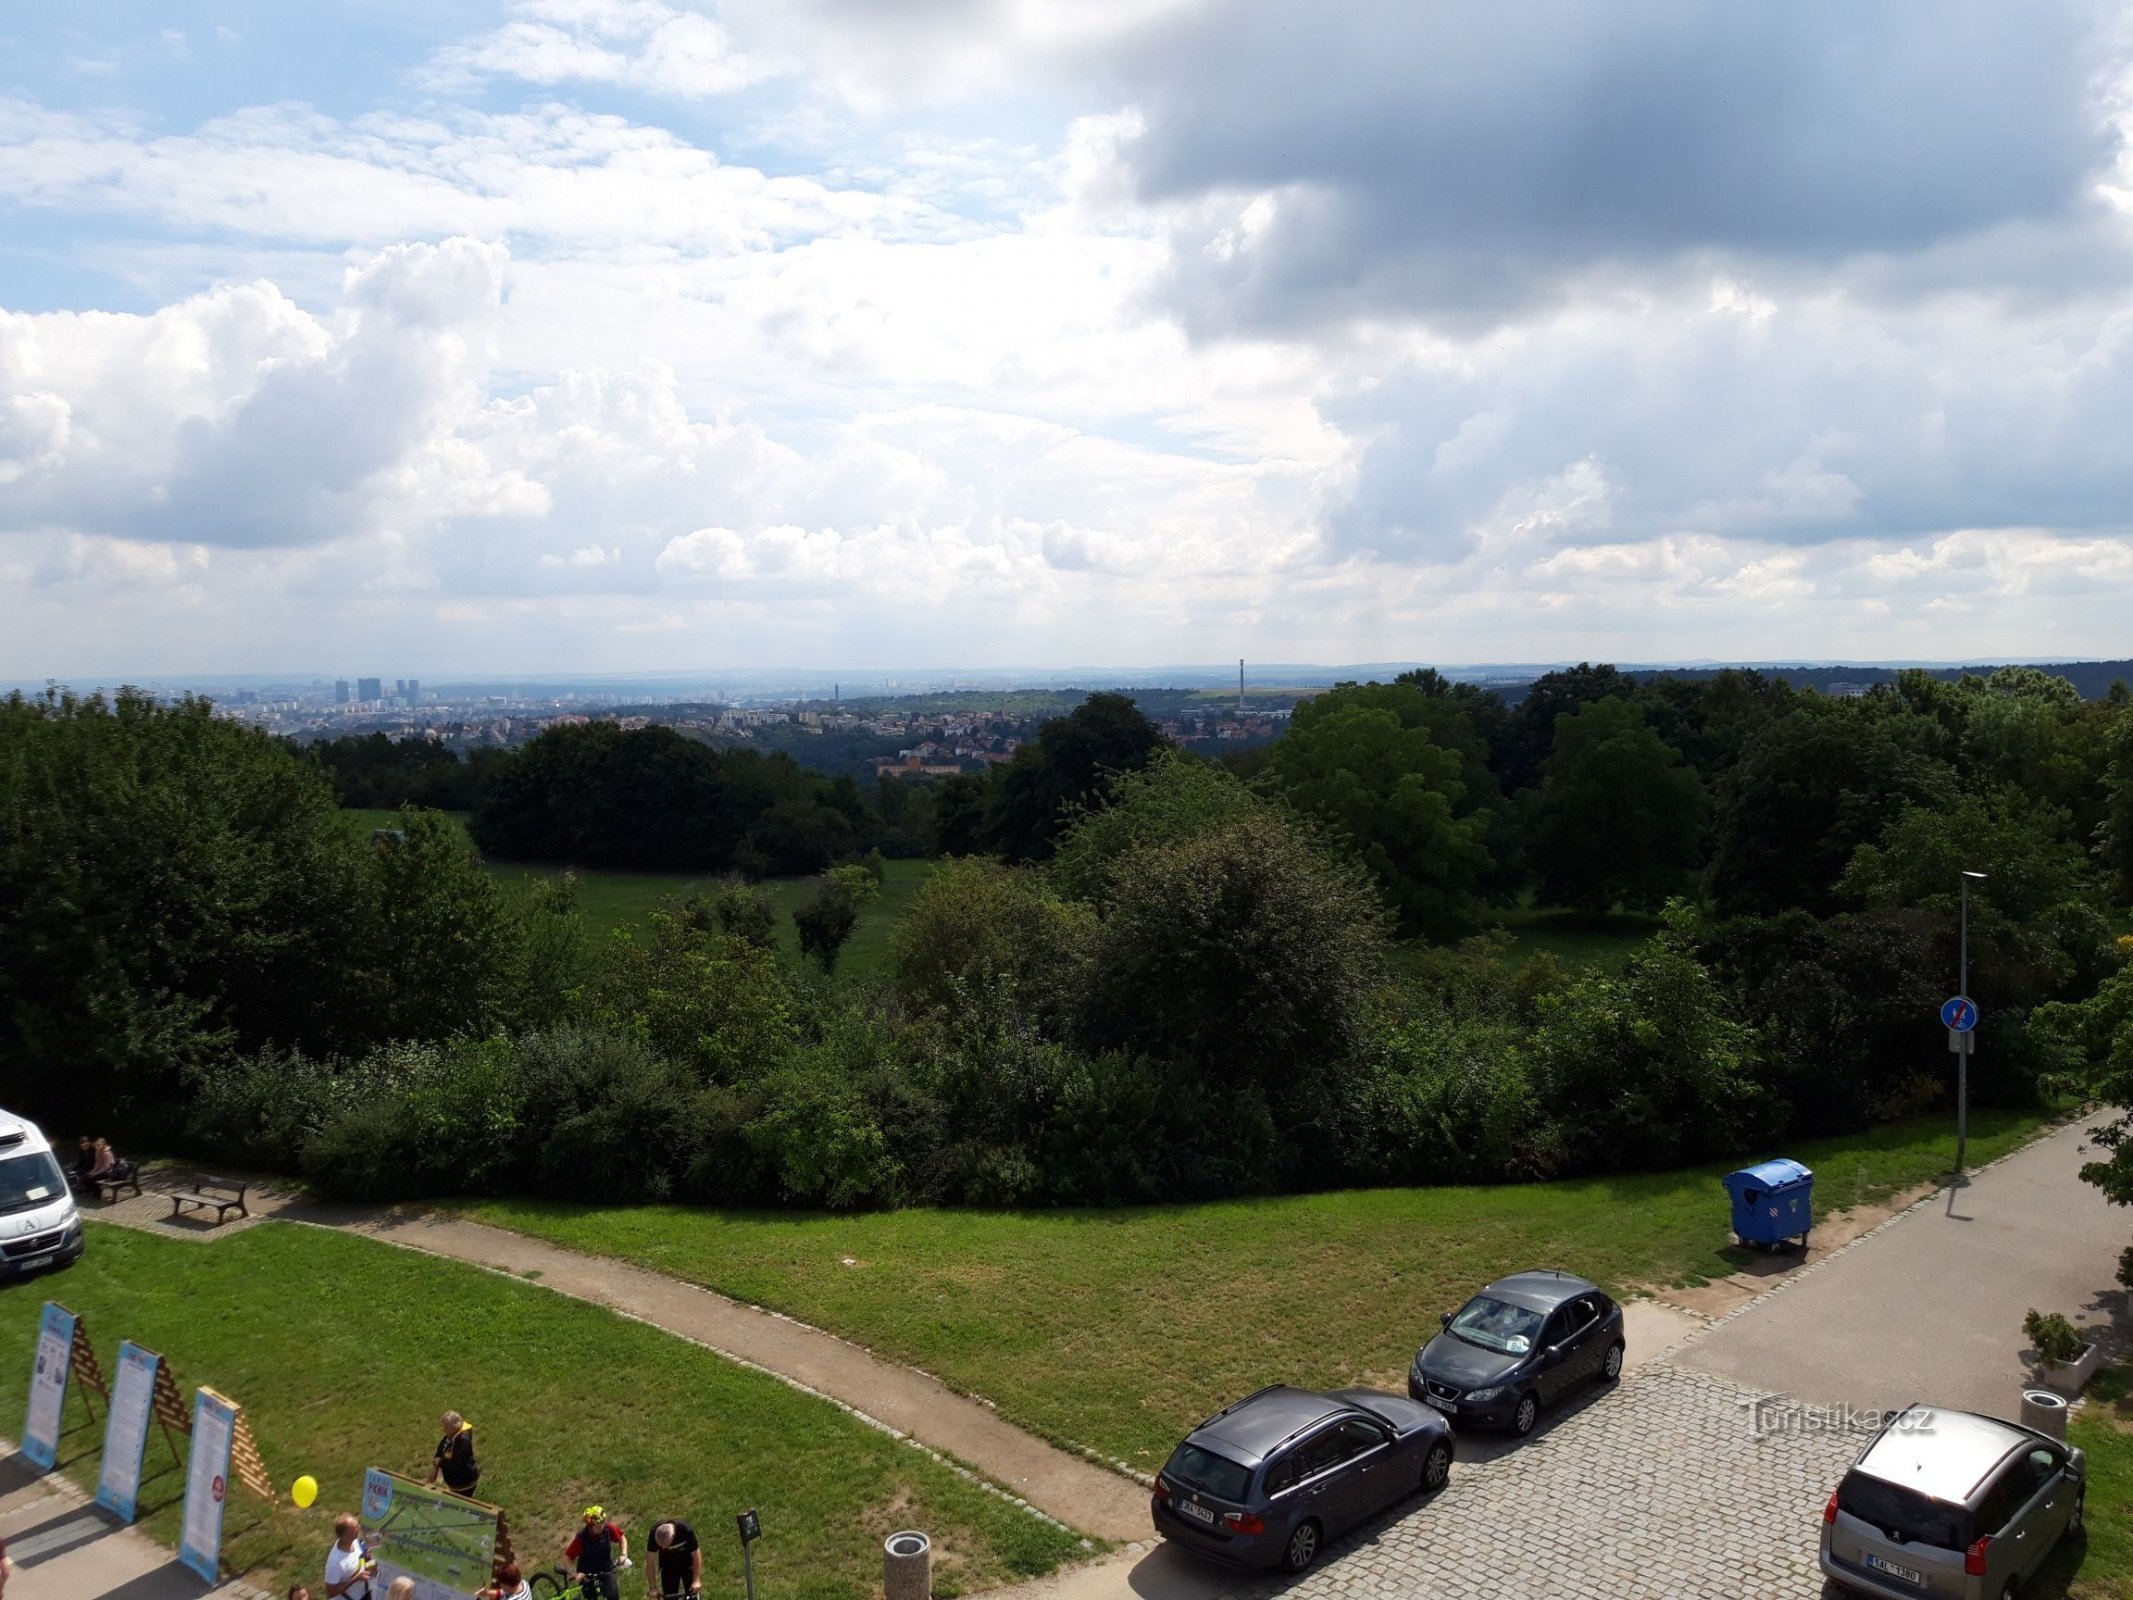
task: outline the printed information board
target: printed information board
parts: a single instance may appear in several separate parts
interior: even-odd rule
[[[179,1560],[211,1585],[219,1581],[219,1551],[228,1481],[236,1406],[204,1387],[196,1391]]]
[[[117,1369],[110,1393],[100,1476],[95,1501],[130,1523],[135,1519],[148,1430],[151,1423],[157,1372],[162,1360],[157,1353],[125,1340],[121,1345]]]
[[[461,1600],[490,1582],[500,1514],[496,1509],[373,1467],[366,1473],[360,1519],[366,1544],[379,1564],[382,1588],[403,1574],[414,1581],[414,1600]]]
[[[55,1303],[44,1303],[34,1358],[22,1448],[23,1455],[42,1470],[51,1470],[56,1464],[59,1436],[72,1359],[72,1348],[76,1330],[76,1316]]]

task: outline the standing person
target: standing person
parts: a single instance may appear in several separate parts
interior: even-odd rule
[[[473,1429],[456,1411],[447,1411],[441,1418],[442,1436],[433,1455],[433,1465],[428,1482],[435,1485],[441,1475],[448,1491],[471,1499],[477,1487],[481,1469],[475,1452]]]
[[[393,1579],[389,1588],[387,1600],[415,1600],[416,1586],[412,1576],[403,1575]]]
[[[496,1582],[478,1591],[478,1600],[533,1600],[530,1586],[516,1561],[505,1561],[496,1574]]]
[[[353,1514],[342,1514],[334,1524],[335,1542],[327,1554],[324,1575],[325,1600],[372,1600],[372,1580],[377,1574],[377,1564],[361,1541],[359,1521]]]
[[[680,1520],[661,1521],[652,1529],[649,1540],[650,1553],[655,1558],[646,1563],[647,1593],[663,1598],[702,1594],[702,1556],[699,1542],[691,1526]]]
[[[607,1519],[601,1505],[585,1507],[580,1528],[564,1548],[564,1559],[574,1564],[577,1575],[584,1583],[587,1595],[597,1592],[607,1600],[620,1600],[617,1572],[628,1560],[627,1539],[623,1529]]]

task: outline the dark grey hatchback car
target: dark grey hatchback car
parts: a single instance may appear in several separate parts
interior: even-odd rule
[[[1327,1542],[1393,1503],[1418,1492],[1435,1492],[1447,1483],[1454,1452],[1451,1431],[1440,1414],[1413,1401],[1361,1388],[1323,1393],[1271,1385],[1209,1417],[1177,1447],[1157,1478],[1150,1508],[1157,1533],[1202,1555],[1232,1565],[1302,1571],[1312,1565]]]
[[[1522,1438],[1533,1430],[1541,1409],[1589,1380],[1613,1383],[1621,1374],[1625,1350],[1622,1308],[1590,1281],[1555,1270],[1522,1272],[1490,1284],[1457,1312],[1443,1314],[1443,1331],[1418,1351],[1409,1378],[1409,1395],[1463,1424],[1508,1429]]]

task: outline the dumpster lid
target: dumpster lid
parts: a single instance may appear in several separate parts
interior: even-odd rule
[[[1724,1181],[1729,1188],[1753,1186],[1769,1189],[1810,1179],[1813,1175],[1811,1169],[1789,1158],[1774,1158],[1729,1174]]]

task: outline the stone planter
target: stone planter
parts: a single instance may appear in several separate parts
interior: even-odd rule
[[[2087,1382],[2102,1364],[2102,1349],[2097,1343],[2092,1342],[2085,1345],[2077,1359],[2067,1363],[2037,1362],[2035,1369],[2036,1380],[2043,1386],[2070,1398],[2078,1396]]]

